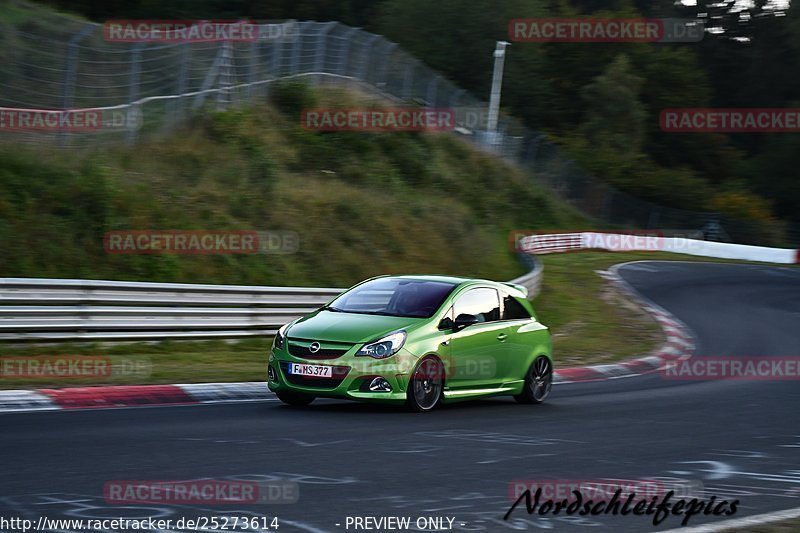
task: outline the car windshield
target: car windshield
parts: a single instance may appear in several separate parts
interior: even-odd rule
[[[420,318],[430,318],[442,304],[445,299],[455,288],[456,284],[446,282],[398,278],[380,278],[362,284],[343,294],[325,308],[330,311],[339,312]]]

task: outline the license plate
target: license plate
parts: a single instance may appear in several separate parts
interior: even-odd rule
[[[294,375],[300,375],[312,377],[328,378],[332,377],[332,373],[333,367],[329,366],[321,365],[306,364],[290,363],[288,367],[288,373]]]

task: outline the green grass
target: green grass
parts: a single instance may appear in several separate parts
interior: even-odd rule
[[[646,353],[655,348],[663,341],[662,331],[654,320],[636,306],[628,304],[612,286],[596,274],[594,270],[605,270],[614,264],[626,261],[653,258],[654,254],[587,252],[545,255],[541,256],[544,266],[544,281],[540,295],[533,303],[539,317],[551,330],[557,366],[572,366],[585,364],[610,362]]]
[[[232,342],[218,341],[196,342],[192,341],[106,345],[98,344],[63,344],[56,346],[4,347],[0,356],[0,365],[4,359],[19,358],[32,358],[42,356],[90,356],[104,358],[113,370],[109,376],[57,378],[24,378],[0,377],[0,388],[8,389],[23,388],[73,387],[78,386],[177,383],[245,381],[265,380],[266,358],[272,342],[272,338],[259,338]]]

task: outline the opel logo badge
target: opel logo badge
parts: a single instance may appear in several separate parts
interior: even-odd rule
[[[319,351],[321,347],[319,342],[313,342],[309,347],[309,352],[313,354]]]

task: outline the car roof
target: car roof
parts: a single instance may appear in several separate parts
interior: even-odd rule
[[[453,284],[458,286],[465,285],[482,284],[489,285],[507,292],[521,292],[519,286],[513,285],[506,283],[477,278],[471,278],[455,276],[439,275],[387,275],[379,277],[394,278],[398,278],[423,281],[433,281]]]
[[[469,278],[455,276],[439,275],[387,275],[380,277],[425,281],[433,281],[453,284],[457,285],[472,280]]]

